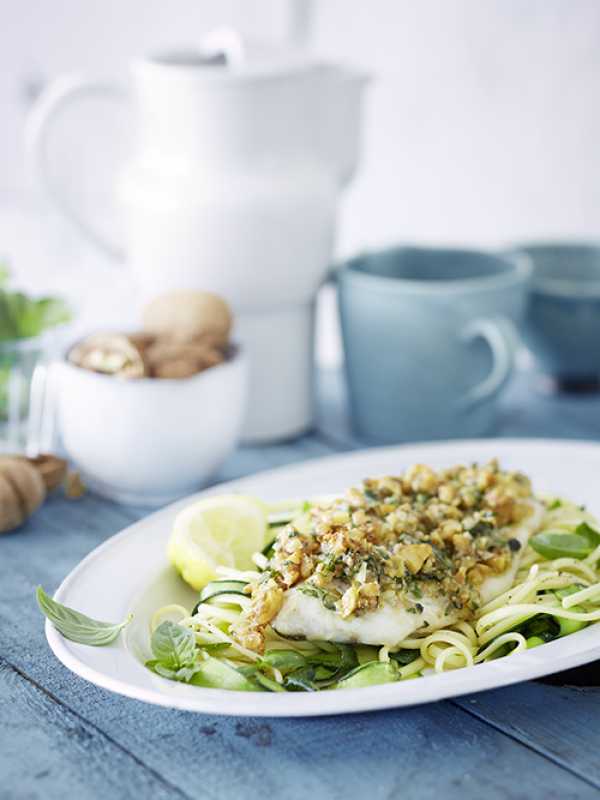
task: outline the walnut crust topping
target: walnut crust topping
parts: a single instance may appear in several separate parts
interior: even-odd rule
[[[374,610],[384,603],[418,614],[424,609],[418,601],[425,596],[443,597],[448,612],[468,620],[480,605],[478,588],[487,577],[505,572],[519,548],[503,528],[518,523],[530,513],[531,486],[528,478],[520,473],[502,471],[495,460],[483,465],[458,466],[438,471],[418,463],[399,476],[365,479],[361,488],[350,489],[345,497],[313,508],[280,530],[269,565],[252,589],[252,605],[234,633],[243,645],[261,651],[265,626],[278,614],[285,590],[292,587],[319,598],[324,606],[346,618]]]

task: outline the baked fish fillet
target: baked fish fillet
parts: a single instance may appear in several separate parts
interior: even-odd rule
[[[424,610],[419,614],[411,613],[404,608],[385,604],[376,609],[359,616],[344,618],[336,611],[325,608],[318,597],[310,596],[294,587],[286,591],[281,609],[271,623],[273,628],[282,636],[299,637],[314,640],[395,647],[425,624],[430,632],[457,622],[458,613],[446,614],[447,602],[446,598],[424,597],[419,601]],[[530,515],[519,523],[504,529],[507,539],[514,538],[520,542],[522,548],[513,554],[510,567],[502,574],[490,576],[478,587],[483,605],[508,590],[513,583],[530,536],[539,530],[544,514],[544,507],[539,501],[527,501],[532,510]]]

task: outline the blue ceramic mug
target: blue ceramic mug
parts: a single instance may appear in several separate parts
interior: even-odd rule
[[[358,434],[371,441],[383,443],[479,436],[493,427],[498,397],[512,373],[517,339],[513,323],[521,321],[531,269],[526,257],[519,255],[497,255],[467,250],[401,247],[359,256],[345,264],[338,270],[338,290],[351,414]]]
[[[533,275],[523,330],[523,337],[543,372],[553,377],[559,386],[569,389],[596,387],[600,384],[600,246],[591,244],[541,243],[519,246],[519,252],[526,254],[533,264]]]

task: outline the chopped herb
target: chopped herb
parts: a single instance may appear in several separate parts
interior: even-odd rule
[[[297,587],[299,591],[306,595],[315,597],[320,600],[323,606],[329,610],[335,610],[336,599],[334,596],[320,588],[310,584],[305,583]]]
[[[404,649],[393,653],[389,653],[389,657],[395,661],[402,666],[405,666],[411,663],[415,660],[420,657],[420,649]]]
[[[474,536],[479,536],[488,535],[493,532],[494,526],[490,523],[483,520],[479,520],[474,526],[469,529],[469,532]]]

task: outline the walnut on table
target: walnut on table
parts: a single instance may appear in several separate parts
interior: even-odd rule
[[[68,473],[66,461],[51,454],[43,454],[30,458],[17,454],[0,457],[0,533],[11,531],[23,524],[43,503],[48,494],[64,484]]]

